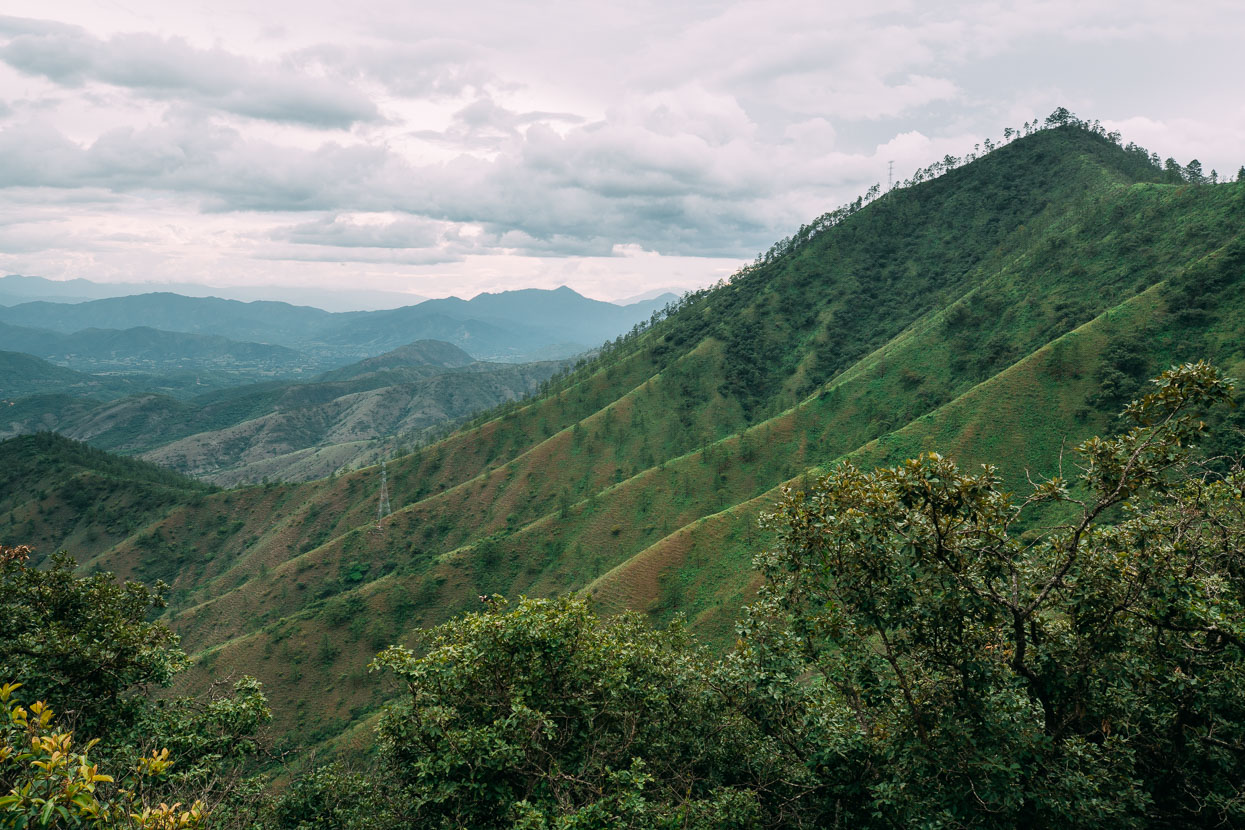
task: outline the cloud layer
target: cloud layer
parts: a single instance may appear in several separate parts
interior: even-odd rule
[[[524,15],[509,4],[477,2],[412,11],[398,3],[265,5],[259,13],[203,16],[140,0],[131,18],[97,15],[89,4],[55,21],[32,9],[0,22],[0,268],[59,277],[249,281],[334,282],[345,270],[362,284],[434,294],[474,292],[573,277],[599,296],[624,296],[667,284],[682,288],[713,280],[806,220],[884,180],[891,160],[899,177],[949,152],[960,156],[978,140],[1064,104],[1158,151],[1234,175],[1245,140],[1245,105],[1235,104],[1232,42],[1245,35],[1245,14],[1233,3],[1206,2],[1196,15],[1165,3],[1045,2],[1005,4],[828,3],[544,4]],[[1156,72],[1157,54],[1174,69]]]

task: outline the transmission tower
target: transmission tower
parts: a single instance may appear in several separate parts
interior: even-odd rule
[[[888,163],[888,191],[893,188],[893,167],[894,161],[890,160]]]
[[[387,470],[385,461],[382,461],[380,493],[378,507],[376,525],[377,530],[381,529],[384,518],[391,514],[391,507],[389,493],[387,483]]]

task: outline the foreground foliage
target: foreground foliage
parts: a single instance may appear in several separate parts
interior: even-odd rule
[[[516,828],[1113,827],[1216,827],[1245,825],[1245,474],[1238,458],[1200,458],[1193,448],[1207,435],[1203,412],[1232,400],[1233,384],[1207,363],[1173,367],[1124,412],[1134,425],[1118,436],[1082,443],[1077,475],[1036,481],[1024,498],[1007,492],[993,467],[971,472],[934,453],[869,473],[847,463],[803,490],[788,490],[769,519],[780,541],[756,560],[763,581],[731,651],[719,660],[694,643],[680,622],[656,631],[635,614],[600,619],[583,599],[482,599],[483,607],[426,633],[416,649],[390,647],[372,663],[405,686],[404,698],[381,716],[376,753],[365,766],[321,766],[263,800],[241,774],[267,707],[254,680],[209,703],[151,701],[145,687],[164,683],[186,662],[172,634],[145,618],[160,592],[99,577],[75,578],[69,558],[56,557],[47,571],[30,568],[23,549],[5,549],[0,559],[3,670],[64,710],[91,740],[59,727],[47,702],[20,707],[11,684],[0,689],[7,715],[0,754],[0,814],[15,826],[327,828]],[[1239,449],[1241,440],[1220,438],[1215,446]]]
[[[714,664],[678,624],[657,632],[635,614],[600,621],[580,599],[522,600],[511,606],[499,597],[488,599],[488,610],[452,621],[431,633],[420,656],[402,647],[388,648],[374,662],[403,681],[409,699],[386,712],[379,729],[382,758],[378,768],[358,778],[340,770],[325,770],[291,789],[274,811],[277,826],[602,828],[607,827],[752,827],[760,822],[766,796],[785,771],[764,757],[764,737],[726,708],[710,681]],[[359,790],[355,782],[380,778],[382,786]]]
[[[797,732],[813,763],[833,771],[824,795],[859,821],[906,826],[1238,826],[1245,821],[1245,641],[1244,476],[1239,467],[1220,477],[1191,462],[1189,448],[1206,430],[1198,410],[1229,399],[1232,385],[1205,363],[1177,367],[1159,378],[1156,389],[1125,409],[1136,425],[1118,438],[1089,440],[1077,449],[1082,463],[1077,481],[1041,480],[1023,501],[1002,490],[994,468],[971,474],[933,453],[871,474],[844,464],[808,492],[789,492],[771,520],[781,533],[781,546],[759,559],[766,581],[763,600],[752,608],[745,648],[733,657],[799,698],[807,715]],[[762,709],[759,720],[785,730],[785,719]],[[816,682],[790,683],[811,670]]]
[[[20,684],[0,685],[0,707],[4,708],[5,722],[0,725],[0,777],[12,786],[8,794],[0,797],[0,814],[6,827],[59,827],[142,828],[146,830],[193,830],[204,826],[205,816],[203,802],[197,800],[184,810],[180,803],[151,805],[144,794],[148,784],[162,777],[171,766],[166,749],[138,759],[120,780],[102,771],[89,755],[99,739],[92,739],[84,746],[76,745],[72,733],[56,730],[52,708],[38,701],[27,709],[19,705],[12,694]]]
[[[147,622],[148,613],[162,604],[161,592],[135,582],[119,583],[109,574],[76,577],[74,561],[64,553],[53,556],[45,570],[31,566],[28,547],[0,548],[0,677],[10,679],[0,690],[0,827],[193,828],[205,826],[214,812],[218,827],[247,813],[258,786],[242,775],[258,748],[254,734],[270,715],[258,682],[246,677],[235,683],[231,694],[210,694],[202,698],[153,698],[151,691],[166,685],[188,662],[175,636],[164,624]]]

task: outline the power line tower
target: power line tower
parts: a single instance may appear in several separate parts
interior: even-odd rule
[[[387,469],[385,461],[382,461],[381,470],[381,482],[376,525],[377,530],[381,530],[383,521],[391,512],[391,507],[387,481]]]
[[[890,160],[888,163],[888,191],[893,188],[893,167],[894,161]]]

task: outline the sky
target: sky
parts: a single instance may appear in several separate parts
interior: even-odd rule
[[[100,281],[385,291],[431,297],[565,284],[588,296],[609,300],[712,284],[809,220],[886,181],[892,160],[896,178],[1064,106],[1161,155],[1233,176],[1245,160],[1245,5],[1238,1],[1064,0],[984,3],[810,0],[747,2],[528,2],[524,0],[179,2],[175,0],[6,0],[0,22],[0,272]]]

